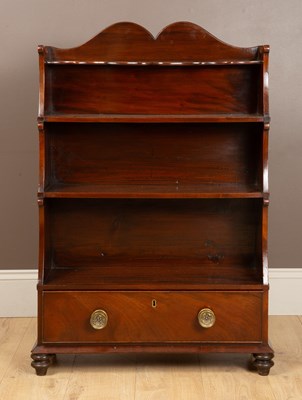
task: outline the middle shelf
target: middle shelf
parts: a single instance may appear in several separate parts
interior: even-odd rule
[[[39,191],[42,197],[81,198],[203,198],[263,198],[263,123],[258,123],[183,123],[179,124],[169,123],[160,124],[130,123],[125,124],[95,123],[88,124],[82,123],[45,123],[41,144],[45,154],[41,170]]]
[[[85,198],[96,198],[103,199],[107,198],[118,199],[116,198],[125,199],[137,198],[146,199],[178,199],[233,198],[263,198],[264,196],[259,186],[255,184],[192,184],[158,184],[117,184],[100,184],[96,185],[80,184],[75,183],[71,184],[56,183],[48,186],[45,191],[39,194],[45,198],[72,198],[76,199]]]

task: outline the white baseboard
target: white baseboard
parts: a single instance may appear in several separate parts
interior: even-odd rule
[[[37,270],[0,270],[0,317],[31,317],[37,315],[37,294],[36,288],[38,277]]]
[[[269,269],[269,280],[270,284],[269,301],[269,315],[302,315],[302,268],[283,268],[281,269]]]
[[[37,297],[36,293],[37,275],[37,270],[0,270],[0,317],[29,317],[36,316],[37,312]],[[285,268],[281,269],[269,269],[270,283],[270,297],[269,311],[270,315],[302,315],[302,268]]]

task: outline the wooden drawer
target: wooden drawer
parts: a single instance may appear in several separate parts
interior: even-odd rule
[[[262,338],[262,292],[165,292],[104,292],[98,291],[92,292],[68,291],[52,292],[43,293],[43,343],[117,343],[204,342],[259,342]],[[209,328],[202,328],[198,321],[198,312],[204,308],[209,308],[214,312],[216,319],[214,325]],[[93,312],[100,309],[105,310],[108,316],[107,325],[102,329],[96,329],[91,326],[90,319]]]

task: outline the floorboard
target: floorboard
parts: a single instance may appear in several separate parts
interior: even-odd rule
[[[30,351],[35,341],[36,333],[36,318],[0,318],[0,400],[92,400],[96,399],[117,400],[194,400],[200,399],[225,400],[302,400],[302,316],[270,316],[269,323],[271,344],[275,351],[275,364],[268,377],[261,377],[254,371],[248,370],[249,356],[244,354],[191,354],[179,355],[175,354],[85,355],[59,355],[55,366],[49,368],[47,376],[38,378],[30,364]]]

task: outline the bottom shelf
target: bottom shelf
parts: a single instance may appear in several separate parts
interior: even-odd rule
[[[50,269],[45,277],[44,285],[49,289],[72,289],[91,290],[96,289],[119,290],[186,290],[209,289],[217,290],[223,288],[230,290],[239,290],[241,284],[243,289],[259,289],[262,285],[262,276],[258,268],[246,265],[231,265],[215,264],[201,265],[199,260],[188,260],[184,261],[174,260],[169,262],[161,260],[141,260],[140,264],[136,261],[127,260],[113,265],[109,265],[97,267],[72,267],[56,268]]]

